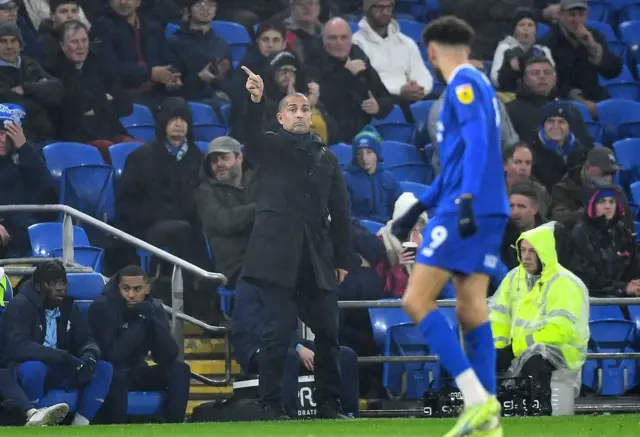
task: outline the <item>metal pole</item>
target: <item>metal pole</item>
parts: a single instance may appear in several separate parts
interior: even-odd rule
[[[183,320],[177,317],[177,313],[183,313],[184,304],[183,281],[182,269],[178,266],[174,266],[171,283],[172,285],[171,289],[172,313],[172,332],[179,348],[179,360],[184,360],[184,324]]]
[[[65,213],[63,219],[63,233],[62,237],[63,263],[66,264],[70,263],[74,261],[74,231],[72,218],[69,214]]]

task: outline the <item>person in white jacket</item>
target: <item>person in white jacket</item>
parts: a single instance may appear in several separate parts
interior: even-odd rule
[[[396,3],[392,0],[363,0],[364,17],[359,21],[359,29],[353,36],[353,42],[361,48],[370,60],[371,65],[378,73],[389,92],[395,96],[401,96],[410,102],[423,100],[431,91],[433,86],[433,78],[424,63],[416,42],[400,32],[400,27],[397,21],[392,18],[393,10]]]
[[[537,55],[543,55],[555,66],[550,49],[546,46],[535,44],[537,29],[537,24],[535,20],[535,14],[533,10],[526,8],[519,8],[514,12],[513,23],[513,35],[506,36],[498,45],[494,55],[490,76],[492,83],[498,90],[511,92],[516,90],[518,81],[522,74],[520,70],[520,58],[531,51]]]

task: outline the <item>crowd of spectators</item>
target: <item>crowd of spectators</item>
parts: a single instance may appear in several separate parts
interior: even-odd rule
[[[116,226],[203,268],[212,269],[204,240],[211,246],[217,269],[229,278],[229,289],[237,286],[255,215],[253,174],[260,169],[244,158],[242,145],[252,127],[244,124],[247,101],[242,64],[265,80],[266,123],[276,131],[278,104],[285,95],[301,93],[307,96],[313,113],[312,130],[326,144],[352,143],[353,160],[344,170],[354,220],[349,275],[339,289],[340,299],[365,299],[401,296],[411,271],[412,254],[384,228],[375,236],[357,221],[365,218],[385,225],[416,199],[407,199],[396,177],[385,168],[381,136],[372,122],[386,118],[397,104],[410,124],[427,120],[414,120],[409,105],[422,100],[435,100],[427,122],[432,142],[434,170],[438,172],[436,127],[441,106],[434,84],[444,81],[430,72],[418,44],[404,33],[395,17],[395,0],[332,1],[326,0],[235,1],[215,0],[110,0],[103,5],[81,0],[0,0],[0,141],[0,204],[55,203],[54,184],[39,153],[45,145],[59,140],[93,144],[109,162],[108,147],[117,142],[136,141],[123,127],[119,119],[132,113],[133,103],[147,105],[157,118],[154,138],[129,155],[116,191]],[[515,246],[521,234],[548,220],[558,221],[556,242],[561,263],[581,278],[594,296],[640,296],[640,275],[633,225],[624,190],[614,185],[620,168],[609,145],[594,144],[580,112],[570,101],[580,102],[596,118],[595,104],[610,97],[597,79],[618,77],[623,61],[608,49],[604,36],[587,25],[587,1],[493,0],[480,9],[473,0],[440,0],[441,13],[458,15],[473,25],[478,35],[472,50],[473,65],[486,73],[499,93],[504,167],[512,214],[502,247],[502,261],[509,270],[518,265]],[[230,135],[213,139],[205,156],[195,144],[192,113],[187,101],[209,104],[222,120],[221,107],[231,102]],[[26,229],[37,217],[24,213],[0,217],[0,256],[17,256],[31,253]],[[232,47],[210,25],[221,18],[243,24],[253,40],[242,59],[233,59]],[[212,295],[209,285],[187,277],[185,289],[187,312],[207,318],[211,308],[201,303]],[[342,328],[368,329],[358,315],[342,319]],[[363,343],[357,334],[342,343],[363,354]],[[123,387],[133,383],[114,366],[113,377]],[[419,245],[426,215],[409,239]],[[107,358],[113,339],[105,333],[100,347]],[[552,27],[545,37],[536,39],[538,22]],[[311,348],[296,349],[305,368]],[[111,290],[96,308],[120,297]],[[164,31],[169,23],[178,27],[169,37]],[[355,34],[344,17],[358,24]]]

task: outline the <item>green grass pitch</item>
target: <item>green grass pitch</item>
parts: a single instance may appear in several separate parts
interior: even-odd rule
[[[2,437],[49,436],[113,437],[117,436],[140,437],[217,437],[396,437],[440,437],[447,431],[454,421],[441,419],[358,419],[347,421],[302,421],[259,423],[253,422],[162,425],[98,426],[88,428],[82,427],[30,428],[5,428],[0,431]],[[615,415],[613,416],[585,416],[554,418],[512,418],[503,420],[505,437],[640,437],[640,415]]]

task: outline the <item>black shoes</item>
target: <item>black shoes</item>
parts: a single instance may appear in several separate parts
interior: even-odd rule
[[[319,419],[340,420],[347,419],[351,418],[345,414],[340,405],[336,405],[331,403],[325,403],[317,407],[317,411],[316,418]]]
[[[267,404],[259,403],[259,421],[283,421],[291,419],[284,411],[281,407],[275,406],[271,404]]]

